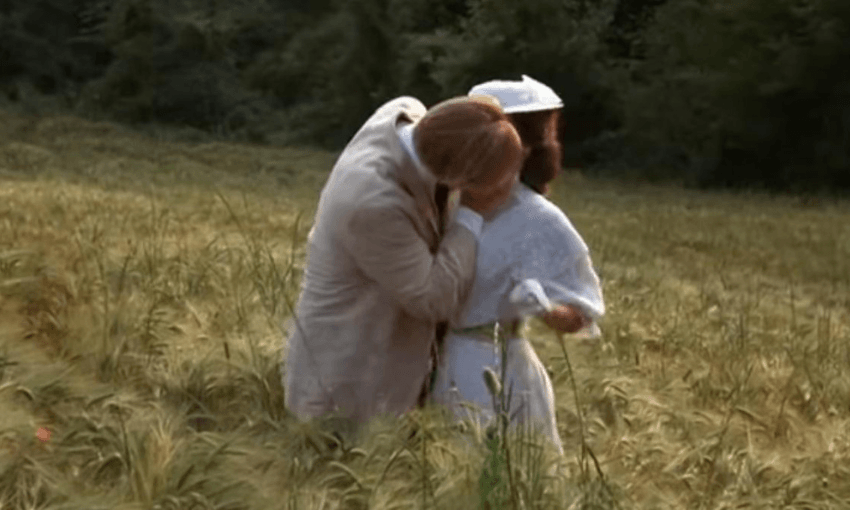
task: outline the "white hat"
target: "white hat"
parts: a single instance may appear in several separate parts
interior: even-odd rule
[[[563,108],[563,103],[559,96],[549,87],[542,83],[533,79],[526,75],[522,75],[522,81],[511,81],[495,80],[476,85],[470,90],[468,95],[488,95],[496,97],[501,104],[504,112],[509,114],[514,113],[531,112]]]

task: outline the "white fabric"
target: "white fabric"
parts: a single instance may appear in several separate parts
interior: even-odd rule
[[[398,133],[403,147],[413,161],[419,175],[424,183],[428,185],[433,195],[437,181],[436,177],[425,165],[421,160],[415,147],[413,134],[416,122],[402,124],[398,129]]]
[[[553,311],[555,307],[546,295],[542,285],[537,279],[529,278],[519,283],[516,287],[513,288],[508,297],[513,312],[522,316],[534,315]]]
[[[540,313],[556,304],[575,304],[594,322],[605,312],[600,283],[592,266],[588,248],[565,214],[547,199],[519,183],[509,200],[484,227],[479,243],[474,284],[462,313],[455,321],[454,327],[465,328],[500,321],[509,321]],[[434,401],[448,406],[458,418],[468,418],[485,423],[494,416],[493,400],[483,381],[483,370],[489,366],[501,375],[500,356],[494,343],[483,338],[450,333],[446,339],[432,394]],[[561,442],[556,429],[552,384],[545,369],[526,338],[508,339],[508,361],[506,369],[506,391],[513,389],[511,407],[512,423],[530,423],[561,449]],[[474,404],[478,411],[470,410],[463,402]]]
[[[495,416],[492,397],[487,388],[482,375],[484,368],[490,367],[501,377],[501,353],[495,348],[495,344],[480,338],[449,335],[444,346],[442,363],[438,371],[433,396],[435,401],[448,407],[457,419],[468,419],[485,428]],[[548,438],[559,452],[563,454],[563,447],[558,433],[554,409],[554,394],[550,378],[529,342],[523,338],[515,338],[508,341],[507,367],[504,392],[509,395],[508,412],[512,424],[531,424],[534,430]]]
[[[475,86],[470,90],[468,95],[483,95],[495,97],[500,103],[504,112],[508,114],[539,111],[563,108],[563,103],[560,97],[548,86],[526,75],[522,75],[522,81],[493,80]]]
[[[515,187],[511,197],[484,226],[477,253],[475,282],[460,318],[456,322],[458,327],[469,327],[501,320],[505,322],[523,317],[510,303],[509,297],[513,289],[528,279],[537,279],[549,300],[554,303],[578,305],[591,320],[599,319],[605,311],[599,279],[593,268],[589,251],[584,241],[564,213],[546,198],[519,182]]]
[[[454,217],[454,222],[459,224],[465,227],[475,235],[476,239],[480,239],[483,228],[483,217],[471,209],[464,206],[458,207]]]

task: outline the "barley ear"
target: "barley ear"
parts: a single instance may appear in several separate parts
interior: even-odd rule
[[[488,367],[483,372],[483,377],[486,385],[492,396],[495,398],[500,396],[502,392],[502,386],[497,375],[492,369]]]

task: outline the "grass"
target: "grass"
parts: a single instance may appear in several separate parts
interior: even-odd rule
[[[556,184],[552,199],[565,209],[590,246],[602,276],[608,310],[600,342],[566,338],[566,350],[537,322],[529,327],[536,348],[552,374],[566,456],[560,460],[546,457],[533,438],[504,435],[490,439],[481,431],[452,425],[434,408],[393,421],[378,421],[357,439],[340,441],[317,426],[299,424],[286,414],[278,369],[284,323],[297,296],[305,244],[320,189],[335,155],[317,151],[215,143],[189,145],[137,135],[116,126],[65,117],[27,117],[0,112],[0,410],[0,509],[201,509],[472,508],[490,503],[492,508],[849,508],[850,496],[850,208],[846,202],[801,200],[753,194],[712,193],[584,179],[569,173]],[[39,427],[51,430],[48,442],[36,438]]]

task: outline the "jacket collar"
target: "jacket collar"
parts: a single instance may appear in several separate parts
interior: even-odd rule
[[[419,176],[429,189],[434,190],[437,183],[437,179],[421,160],[416,149],[414,139],[414,129],[417,123],[412,123],[402,124],[397,130],[400,139],[403,147],[413,162]]]
[[[419,119],[413,119],[405,112],[399,112],[395,120],[394,126],[399,144],[404,154],[403,161],[398,167],[397,177],[400,183],[413,197],[421,214],[427,218],[436,235],[440,232],[438,214],[434,196],[437,180],[420,160],[413,141],[413,134],[416,123]]]

